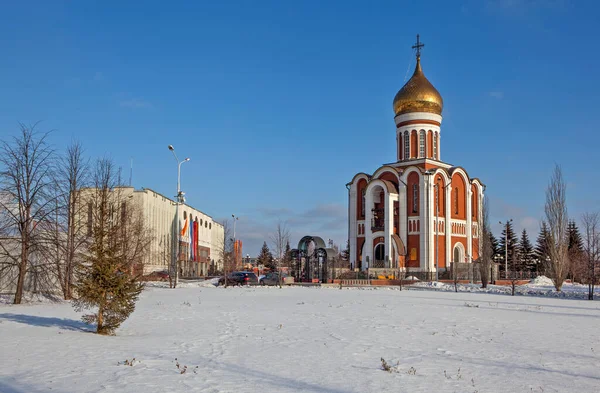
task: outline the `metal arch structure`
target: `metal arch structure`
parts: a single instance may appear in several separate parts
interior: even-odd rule
[[[312,282],[317,279],[320,282],[326,282],[329,277],[328,264],[332,261],[336,254],[335,249],[327,247],[325,242],[321,237],[308,235],[301,238],[296,249],[291,249],[292,258],[295,262],[295,279],[299,282]],[[313,250],[308,250],[311,243],[315,246]]]

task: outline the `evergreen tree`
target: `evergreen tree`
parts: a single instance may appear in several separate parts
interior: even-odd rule
[[[574,280],[581,277],[585,269],[584,269],[582,265],[584,257],[584,250],[583,239],[574,220],[569,221],[567,229],[569,238],[568,251],[570,266],[569,278]]]
[[[508,253],[508,268],[511,269],[514,260],[516,262],[518,249],[517,248],[518,243],[517,238],[512,225],[512,221],[507,221],[509,222],[503,224],[504,229],[501,234],[500,238],[498,242],[498,250],[499,254],[502,258],[501,260],[502,262],[500,268],[503,272],[505,265],[505,257]],[[508,239],[508,246],[506,249],[506,242]]]
[[[95,309],[94,313],[82,316],[85,323],[97,323],[97,334],[112,334],[129,316],[135,310],[135,303],[144,287],[134,270],[143,261],[152,239],[144,225],[142,216],[128,202],[128,198],[122,194],[120,179],[111,161],[107,159],[100,159],[94,175],[95,188],[89,189],[82,201],[85,206],[90,206],[90,211],[88,224],[91,231],[87,248],[84,254],[85,263],[79,265],[74,286],[76,297],[73,305],[76,310]]]
[[[583,240],[575,221],[571,220],[568,225],[569,243],[568,248],[569,252],[581,253],[583,250]]]
[[[291,267],[292,258],[291,254],[291,250],[290,246],[289,241],[287,241],[284,253],[284,258],[282,266],[289,267]]]
[[[545,262],[549,257],[548,245],[549,233],[547,225],[545,221],[542,221],[541,225],[540,232],[537,239],[535,248],[534,253],[536,260],[536,270],[540,275],[545,273],[544,265],[545,267]]]
[[[492,248],[492,256],[491,254],[492,262],[496,260],[497,255],[500,255],[499,244],[498,240],[495,237],[491,231],[491,230],[488,231],[490,242],[490,244]]]
[[[272,269],[272,270],[276,268],[273,257],[266,242],[267,241],[265,241],[257,258],[257,262],[260,266],[261,264],[267,268]]]
[[[527,229],[523,229],[520,240],[518,246],[518,253],[519,253],[521,269],[525,271],[535,271],[535,255],[533,246],[530,241],[526,230]]]
[[[347,240],[346,246],[342,251],[340,255],[341,259],[344,261],[349,261],[350,252],[349,247],[349,243]]]

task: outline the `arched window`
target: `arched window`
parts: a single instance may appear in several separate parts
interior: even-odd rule
[[[421,158],[425,157],[425,139],[426,135],[425,130],[420,130],[419,135],[419,158]]]
[[[366,188],[363,188],[362,191],[362,199],[361,214],[363,218],[365,216],[365,212],[366,196]]]
[[[184,210],[183,216],[184,220],[187,219],[187,214]]]
[[[202,218],[201,220],[200,218],[200,226],[202,226],[203,222]]]
[[[413,184],[413,199],[412,203],[413,207],[412,206],[413,212],[413,213],[417,213],[418,211],[418,186],[417,184]]]
[[[208,222],[205,221],[204,223],[205,225],[205,229],[208,225]]]
[[[461,249],[457,246],[455,246],[453,256],[453,262],[457,263],[461,263]]]
[[[212,223],[209,223],[209,230],[212,229]]]
[[[410,132],[406,131],[404,133],[404,154],[403,159],[406,160],[410,158],[410,142],[409,133]]]
[[[455,214],[459,214],[459,191],[457,186],[455,189],[454,202],[454,206]]]
[[[434,132],[433,137],[434,138],[433,143],[433,159],[438,159],[438,154],[437,150],[438,144],[438,133],[436,132]]]

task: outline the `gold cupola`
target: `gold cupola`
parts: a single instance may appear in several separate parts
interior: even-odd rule
[[[415,70],[412,76],[409,80],[397,93],[393,101],[393,108],[396,116],[407,113],[416,112],[426,112],[441,115],[443,107],[443,100],[440,94],[437,90],[428,80],[423,73],[420,62],[420,52],[418,49],[417,54],[417,60]]]

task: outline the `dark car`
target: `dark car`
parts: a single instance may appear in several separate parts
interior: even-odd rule
[[[146,281],[167,281],[169,278],[169,273],[166,271],[155,271],[143,277]]]
[[[258,279],[256,275],[252,272],[245,272],[233,272],[227,275],[227,285],[258,285]],[[225,277],[221,277],[219,280],[219,285],[225,285]]]
[[[260,279],[259,284],[264,286],[265,285],[279,285],[279,272],[271,272],[268,273]],[[286,273],[281,273],[281,285],[291,285],[294,281],[293,277],[288,276]]]

